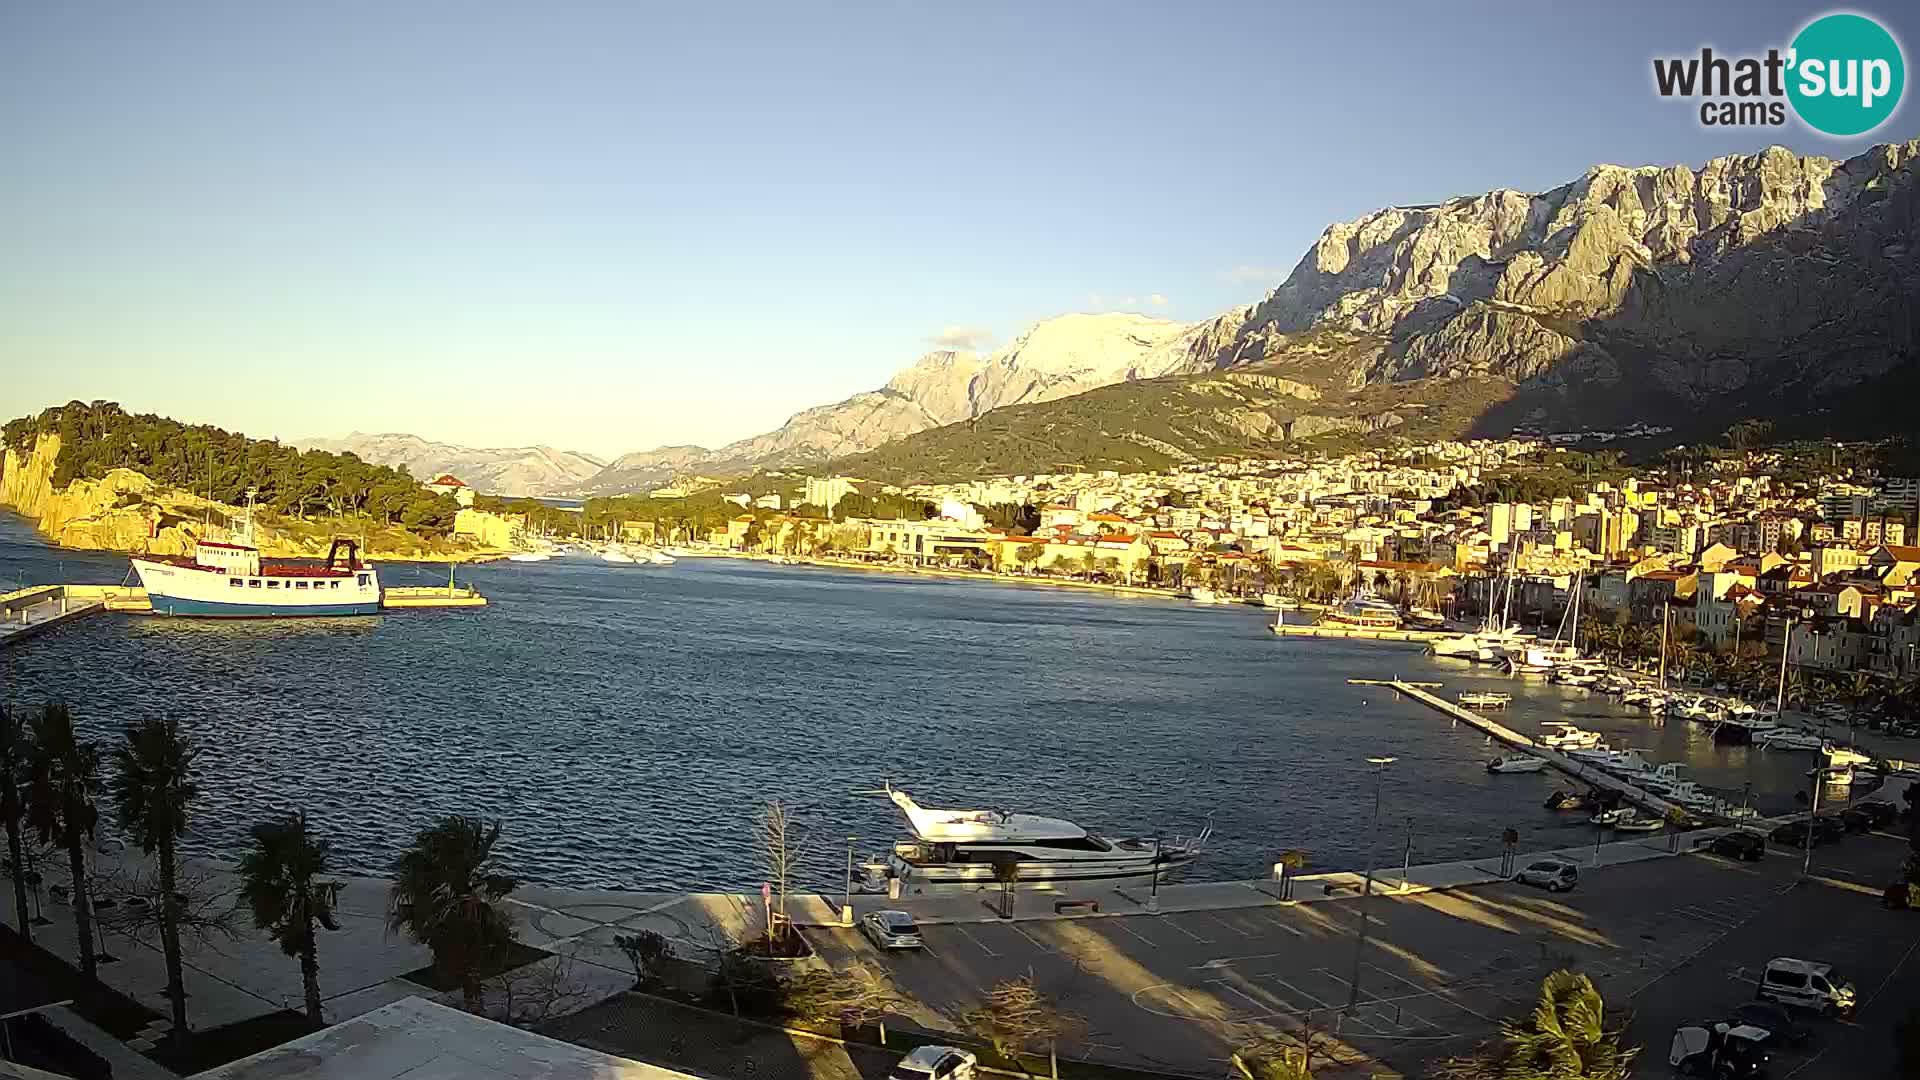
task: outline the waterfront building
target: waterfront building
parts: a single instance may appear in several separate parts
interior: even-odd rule
[[[826,478],[807,478],[804,483],[802,501],[830,513],[846,495],[856,493],[855,482],[845,477],[835,476]],[[995,501],[1011,501],[1007,500],[990,500]]]
[[[424,486],[438,494],[453,495],[461,507],[471,507],[475,499],[475,493],[471,487],[449,473],[443,473]]]

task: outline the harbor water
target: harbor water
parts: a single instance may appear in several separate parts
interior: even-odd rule
[[[525,881],[654,890],[754,888],[765,876],[756,854],[756,813],[767,798],[792,806],[816,883],[838,888],[849,835],[863,855],[903,835],[895,809],[871,791],[889,780],[929,806],[1008,808],[1067,817],[1107,836],[1193,833],[1211,818],[1215,834],[1194,878],[1264,877],[1281,851],[1303,849],[1315,870],[1400,864],[1410,840],[1416,863],[1493,854],[1510,825],[1532,850],[1594,839],[1582,816],[1542,810],[1558,774],[1488,775],[1483,765],[1499,748],[1385,687],[1348,686],[1348,677],[1441,681],[1440,695],[1495,688],[1515,695],[1503,722],[1527,732],[1547,720],[1570,720],[1657,760],[1685,761],[1702,784],[1770,810],[1791,810],[1813,756],[1714,746],[1702,728],[1676,719],[1661,725],[1588,694],[1423,657],[1414,645],[1275,637],[1269,611],[1064,590],[712,558],[654,568],[566,558],[460,568],[492,602],[486,609],[393,612],[371,618],[223,622],[115,615],[90,617],[4,651],[5,699],[16,706],[65,699],[88,734],[105,742],[144,716],[176,716],[203,751],[190,848],[233,857],[257,820],[299,808],[333,841],[344,871],[382,873],[413,831],[448,812],[502,818],[508,862]],[[122,581],[125,557],[53,550],[19,517],[0,518],[0,585]],[[445,583],[446,568],[382,565],[387,585]],[[1381,776],[1378,828],[1370,756],[1398,758]]]

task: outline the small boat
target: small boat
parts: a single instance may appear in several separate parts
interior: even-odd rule
[[[1268,592],[1259,595],[1259,605],[1266,608],[1278,609],[1285,607],[1285,599],[1281,594]]]
[[[1594,805],[1591,794],[1568,790],[1557,790],[1546,799],[1543,805],[1545,809],[1559,811],[1589,809]]]
[[[1614,827],[1623,821],[1632,819],[1635,811],[1629,807],[1620,807],[1612,809],[1598,811],[1589,818],[1589,823],[1601,827]]]
[[[1503,754],[1489,761],[1486,767],[1488,772],[1496,774],[1539,772],[1548,766],[1546,759],[1527,753],[1514,752]]]
[[[1546,722],[1541,725],[1549,730],[1535,740],[1541,745],[1556,750],[1599,748],[1603,740],[1598,733],[1584,730],[1565,722]]]
[[[637,561],[618,544],[612,544],[600,552],[600,557],[604,562],[619,564],[632,564]]]
[[[506,557],[508,561],[526,563],[547,561],[552,557],[546,552],[515,552]]]
[[[1850,766],[1872,764],[1872,757],[1855,749],[1835,744],[1823,744],[1820,749],[1827,766],[1836,769]]]
[[[1187,597],[1195,603],[1206,604],[1212,604],[1216,602],[1217,596],[1213,589],[1201,587],[1196,587],[1188,590]]]
[[[1457,701],[1463,707],[1470,709],[1493,710],[1506,708],[1511,702],[1512,698],[1510,694],[1500,692],[1478,691],[1470,691],[1457,694]]]
[[[1630,809],[1623,812],[1623,816],[1614,822],[1613,827],[1616,831],[1637,832],[1651,832],[1661,830],[1666,823],[1658,817],[1640,817]]]
[[[1824,741],[1816,734],[1783,728],[1777,728],[1755,737],[1754,742],[1764,749],[1787,751],[1815,751],[1823,749]]]

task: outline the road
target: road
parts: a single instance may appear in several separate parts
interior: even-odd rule
[[[1495,1032],[1500,1019],[1527,1010],[1545,973],[1565,966],[1592,976],[1612,1009],[1634,1011],[1628,1041],[1647,1048],[1641,1075],[1665,1075],[1666,1048],[1677,1023],[1706,1019],[1751,997],[1753,971],[1781,954],[1833,963],[1860,988],[1864,1003],[1853,1023],[1821,1022],[1808,1053],[1782,1056],[1773,1075],[1806,1078],[1892,1076],[1892,1027],[1920,989],[1920,965],[1908,962],[1920,935],[1920,913],[1886,911],[1878,896],[1907,853],[1904,838],[1870,834],[1816,850],[1813,878],[1800,880],[1800,852],[1780,850],[1753,864],[1699,854],[1594,870],[1572,892],[1558,895],[1507,883],[1368,901],[1368,943],[1356,950],[1360,902],[1348,901],[1168,914],[925,926],[926,951],[881,957],[853,930],[815,929],[807,933],[830,963],[887,968],[903,990],[950,1021],[977,1003],[984,988],[1025,973],[1086,1021],[1086,1032],[1063,1055],[1207,1076],[1223,1076],[1227,1054],[1261,1031],[1311,1036],[1323,1075],[1364,1075],[1382,1065],[1412,1076],[1437,1059],[1466,1051]]]

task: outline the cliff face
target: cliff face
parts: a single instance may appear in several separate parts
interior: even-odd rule
[[[1713,159],[1700,168],[1595,166],[1573,183],[1539,194],[1500,190],[1430,206],[1389,208],[1327,229],[1284,283],[1255,306],[1238,335],[1216,358],[1221,365],[1287,361],[1302,334],[1342,333],[1377,337],[1378,347],[1343,374],[1350,385],[1489,374],[1535,392],[1532,419],[1575,421],[1609,394],[1621,404],[1632,389],[1641,408],[1691,409],[1718,397],[1730,407],[1766,411],[1762,399],[1799,400],[1865,384],[1914,359],[1920,274],[1912,232],[1920,209],[1919,141],[1881,146],[1843,162],[1773,147],[1761,153]]]
[[[238,508],[161,486],[139,471],[117,467],[98,479],[76,479],[57,492],[50,483],[62,444],[58,435],[46,435],[24,457],[7,449],[0,481],[0,505],[37,520],[37,530],[55,544],[72,549],[172,555],[188,554],[199,540],[233,541],[232,526],[241,515]],[[264,555],[311,559],[325,554],[332,538],[299,537],[256,523],[253,539]],[[430,552],[426,544],[402,545],[362,552],[368,558],[402,559],[418,557],[447,558],[447,552]]]

